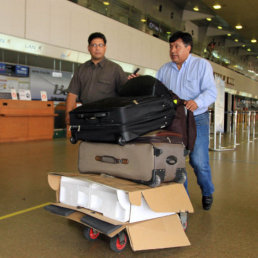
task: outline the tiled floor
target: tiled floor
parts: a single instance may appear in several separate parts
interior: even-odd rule
[[[55,194],[48,185],[47,178],[47,173],[51,171],[62,172],[77,172],[77,154],[78,145],[73,145],[64,139],[56,139],[52,141],[41,141],[21,143],[0,143],[0,258],[32,257],[61,258],[82,257],[116,257],[117,255],[109,249],[108,237],[102,236],[96,242],[90,242],[83,238],[82,232],[83,226],[47,212],[40,206],[55,201]],[[235,258],[258,257],[258,139],[248,143],[245,135],[239,135],[237,140],[240,144],[235,151],[210,152],[210,160],[215,187],[214,204],[210,211],[204,211],[201,206],[201,195],[191,168],[187,164],[188,172],[190,197],[196,213],[189,215],[187,235],[192,245],[188,247],[174,248],[161,250],[133,252],[129,246],[121,253],[119,257],[206,257],[212,258],[230,257]],[[223,137],[223,143],[228,144],[232,142],[228,135]]]

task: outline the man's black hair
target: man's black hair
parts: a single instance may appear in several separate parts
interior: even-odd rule
[[[95,32],[91,34],[90,35],[88,38],[88,43],[90,46],[91,41],[96,38],[100,38],[103,39],[105,45],[107,41],[105,35],[99,32]]]
[[[191,48],[191,52],[192,51],[193,45],[193,40],[191,34],[190,34],[186,32],[178,31],[173,34],[172,35],[169,39],[169,43],[175,42],[176,40],[181,39],[182,39],[182,42],[183,40],[185,46],[189,46],[190,44]]]

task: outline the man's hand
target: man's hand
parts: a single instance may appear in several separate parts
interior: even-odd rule
[[[128,76],[128,80],[132,79],[133,78],[138,77],[140,75],[137,73],[135,74],[131,74]]]
[[[185,101],[184,103],[187,109],[188,109],[193,112],[195,110],[198,108],[197,103],[193,100],[188,100],[190,101]]]

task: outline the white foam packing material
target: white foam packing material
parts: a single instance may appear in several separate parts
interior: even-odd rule
[[[60,186],[60,194],[59,198],[61,203],[76,207],[78,206],[86,208],[103,214],[103,216],[123,222],[129,221],[130,211],[130,204],[128,194],[124,191],[93,182],[90,181],[82,177],[68,177],[62,176]]]
[[[68,205],[75,206],[81,206],[87,208],[88,208],[90,192],[90,185],[91,185],[89,181],[79,177],[74,178],[72,177],[66,177],[62,176],[61,178],[60,189],[60,197],[59,195],[60,202]]]
[[[95,182],[90,181],[83,177],[68,177],[62,176],[60,186],[60,194],[59,198],[61,203],[76,207],[78,206],[86,208],[103,214],[103,216],[119,221],[124,222],[134,222],[156,218],[173,214],[175,213],[161,212],[155,212],[150,209],[143,197],[141,200],[141,206],[131,205],[129,198],[128,193],[122,190],[114,188]]]

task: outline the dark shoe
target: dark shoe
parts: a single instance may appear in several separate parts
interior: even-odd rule
[[[205,210],[209,210],[211,208],[213,201],[213,196],[211,195],[209,196],[204,196],[202,197],[202,201],[203,209]]]

